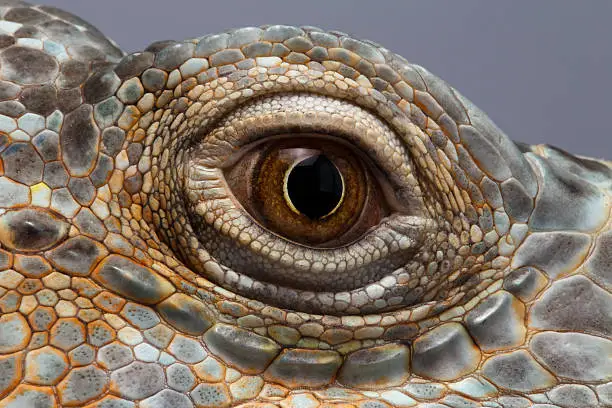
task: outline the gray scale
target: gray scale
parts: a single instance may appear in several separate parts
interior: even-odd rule
[[[126,400],[111,396],[107,396],[102,400],[99,403],[97,407],[100,408],[133,408],[137,405],[134,402]]]
[[[29,322],[34,330],[48,330],[51,326],[56,318],[55,312],[51,309],[37,308],[29,317]]]
[[[513,270],[504,280],[503,286],[505,290],[511,293],[524,302],[527,302],[531,300],[546,286],[547,280],[541,272],[535,268],[529,267],[524,267]]]
[[[111,342],[114,338],[114,333],[112,328],[106,324],[100,324],[88,327],[88,339],[89,343],[93,346],[100,347],[105,345]]]
[[[173,354],[178,360],[187,363],[194,364],[204,360],[207,354],[199,341],[180,335],[176,335],[168,347],[169,352]]]
[[[144,331],[143,335],[145,339],[153,345],[160,348],[164,348],[168,346],[174,334],[172,330],[163,324],[159,324],[152,328]]]
[[[85,341],[85,331],[82,323],[75,319],[67,318],[62,318],[55,323],[51,329],[50,343],[55,346],[63,350],[67,351],[71,350]]]
[[[145,408],[162,408],[167,407],[186,408],[190,408],[194,406],[193,404],[187,396],[178,392],[171,390],[166,389],[161,391],[155,395],[144,400],[140,402],[139,406]]]
[[[167,384],[173,389],[179,392],[186,392],[192,389],[196,385],[195,377],[191,371],[188,366],[178,363],[176,363],[168,367],[166,370]]]
[[[141,266],[126,258],[115,255],[110,255],[97,267],[93,274],[94,280],[105,281],[114,290],[135,300],[143,300],[147,303],[152,302],[146,299],[160,300],[170,294],[171,290],[169,286],[164,284],[166,280],[148,268]]]
[[[4,394],[9,390],[12,384],[13,379],[18,375],[18,362],[16,356],[10,356],[6,357],[0,358],[0,372],[1,376],[0,385],[0,393]]]
[[[591,244],[591,238],[587,234],[572,232],[554,232],[552,233],[533,233],[527,237],[517,251],[513,260],[512,267],[519,267],[527,265],[536,267],[543,271],[549,278],[555,278],[568,273],[576,269],[584,258]]]
[[[412,367],[413,372],[425,377],[443,380],[450,380],[455,379],[471,372],[478,366],[480,359],[480,352],[474,344],[468,333],[462,325],[457,323],[447,323],[434,329],[417,339],[413,344]]]
[[[73,221],[75,225],[83,234],[100,241],[105,238],[106,234],[103,224],[95,215],[90,209],[86,208],[82,208],[79,212],[74,218]]]
[[[190,393],[191,399],[195,402],[196,406],[225,406],[229,404],[230,398],[229,392],[224,384],[206,384],[204,383],[199,385]]]
[[[48,385],[55,384],[59,380],[67,373],[69,366],[68,362],[63,354],[48,346],[30,352],[26,355],[25,365],[27,372],[26,377],[30,383],[41,385]]]
[[[5,213],[0,218],[1,241],[4,246],[24,251],[39,251],[55,246],[65,238],[68,232],[69,226],[66,222],[56,215],[43,209],[38,210],[28,209],[22,209]],[[8,229],[12,232],[8,234]]]
[[[157,305],[157,309],[160,315],[174,327],[188,334],[194,335],[198,335],[202,334],[212,326],[211,319],[207,310],[203,307],[201,303],[184,294],[174,294]]]
[[[403,383],[409,374],[410,355],[410,351],[408,347],[401,345],[385,345],[355,352],[349,355],[343,365],[341,370],[338,375],[338,381],[342,384],[357,388],[368,388],[375,384],[384,384],[387,386],[399,385]]]
[[[74,177],[70,179],[68,186],[73,196],[80,205],[86,206],[91,204],[95,196],[95,189],[92,182],[89,178],[81,177]]]
[[[107,254],[107,250],[89,238],[80,236],[69,239],[48,253],[48,258],[57,269],[68,274],[75,276],[84,276],[88,275],[101,258]]]
[[[134,357],[130,348],[120,343],[116,342],[117,343],[112,343],[103,347],[98,351],[97,360],[99,364],[108,369],[113,371],[126,365],[133,361]]]
[[[568,406],[568,407],[589,406],[597,406],[598,400],[594,392],[588,387],[584,385],[574,384],[565,384],[556,387],[549,392],[548,395],[551,400],[558,405],[563,407]]]
[[[74,368],[59,385],[60,391],[60,399],[63,404],[68,405],[72,405],[81,401],[86,401],[94,399],[102,394],[108,388],[108,376],[106,372],[94,366]]]
[[[271,340],[253,333],[244,329],[239,329],[234,326],[222,324],[217,324],[204,334],[203,340],[210,351],[229,364],[238,368],[245,373],[254,374],[262,372],[280,351],[280,347]]]
[[[87,344],[84,344],[72,350],[69,354],[70,361],[73,366],[84,366],[89,364],[93,362],[95,358],[96,354],[96,350],[91,346]]]
[[[127,366],[114,371],[111,375],[111,388],[119,395],[128,399],[143,399],[153,395],[162,390],[164,383],[164,376],[163,371],[160,365],[153,363],[134,362]]]
[[[606,336],[612,326],[612,299],[610,293],[596,285],[586,277],[577,275],[555,282],[532,307],[529,319],[529,326],[541,329],[549,329],[582,331],[602,336]]]
[[[134,326],[144,330],[148,329],[157,325],[160,321],[158,316],[151,308],[130,302],[126,304],[121,313],[122,316]]]
[[[270,379],[274,381],[290,387],[314,387],[321,386],[330,382],[335,375],[342,362],[341,358],[336,352],[330,351],[309,350],[299,349],[291,349],[285,351],[278,356],[267,369],[264,378]]]
[[[609,355],[612,345],[611,340],[585,334],[572,332],[563,333],[553,332],[543,332],[535,335],[529,343],[530,349],[538,360],[542,362],[549,370],[559,377],[573,380],[603,382],[612,379],[612,367],[607,359],[601,357]]]
[[[98,127],[93,121],[92,108],[88,105],[82,105],[66,115],[64,121],[60,135],[60,146],[62,154],[62,159],[66,164],[71,176],[78,177],[83,177],[88,175],[95,165],[96,157],[96,150],[99,142],[100,134]]]
[[[12,400],[7,401],[6,406],[10,408],[18,408],[24,406],[34,406],[42,408],[52,408],[56,406],[56,402],[54,397],[50,394],[43,391],[39,389],[28,389],[30,390],[25,390],[21,393],[20,393],[19,397]]]
[[[485,377],[500,387],[514,391],[529,392],[547,388],[556,383],[555,378],[549,373],[527,352],[523,350],[519,350],[513,352],[492,357],[484,363],[483,370]]]
[[[600,228],[608,218],[604,215],[609,206],[606,202],[606,194],[590,182],[582,178],[562,167],[556,167],[552,170],[551,165],[540,157],[536,157],[532,154],[526,155],[538,170],[541,178],[542,191],[538,196],[533,216],[530,220],[530,226],[535,230],[572,230],[589,232]],[[558,208],[563,208],[565,216],[560,220],[554,215]]]
[[[600,235],[599,239],[596,241],[594,253],[585,264],[586,272],[587,276],[602,287],[607,288],[612,284],[612,277],[609,272],[609,268],[612,263],[612,232],[607,232]]]
[[[608,382],[607,384],[600,385],[595,388],[598,397],[600,401],[604,404],[612,405],[612,382]]]
[[[521,345],[524,341],[526,332],[524,325],[525,311],[524,305],[509,293],[504,291],[500,291],[492,295],[486,299],[466,315],[466,326],[468,330],[483,351],[492,351],[510,348]]]
[[[6,176],[19,183],[26,185],[33,185],[42,181],[44,162],[30,143],[13,143],[1,155],[3,161],[9,170],[5,172]]]

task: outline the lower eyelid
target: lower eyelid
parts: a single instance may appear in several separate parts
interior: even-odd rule
[[[361,239],[347,247],[330,249],[313,249],[294,244],[269,233],[253,222],[229,200],[218,199],[199,203],[195,212],[204,218],[209,217],[205,223],[197,223],[200,235],[206,237],[212,233],[207,229],[212,228],[219,237],[214,248],[206,248],[223,264],[238,271],[246,267],[252,276],[268,282],[312,289],[342,291],[360,286],[367,281],[369,283],[381,278],[407,262],[419,248],[428,232],[433,231],[433,224],[419,217],[405,216],[395,216],[386,220],[378,227],[372,230]],[[338,265],[333,273],[313,272],[315,257],[320,265]],[[268,254],[275,251],[291,255],[286,261],[279,259],[270,263]],[[216,208],[223,207],[224,223],[216,222],[220,219],[210,216]],[[220,252],[216,249],[223,240],[227,249]],[[303,261],[310,265],[307,269],[295,267]],[[249,236],[251,239],[241,239],[239,235]],[[231,232],[232,226],[237,229],[235,234]],[[342,276],[343,282],[338,282],[338,276]],[[207,247],[205,237],[202,245]],[[250,245],[257,242],[256,248]],[[268,248],[267,252],[261,248]]]
[[[256,224],[234,202],[222,182],[222,171],[201,166],[191,166],[189,186],[191,190],[192,212],[197,218],[192,222],[202,239],[202,244],[207,247],[207,236],[214,234],[224,238],[227,249],[220,254],[216,249],[219,239],[213,248],[206,249],[227,267],[240,269],[244,267],[240,260],[245,257],[250,258],[248,270],[255,270],[254,265],[265,260],[267,255],[260,251],[265,247],[272,248],[278,247],[278,251],[291,254],[291,262],[278,264],[281,271],[290,275],[292,280],[297,276],[304,276],[304,283],[321,281],[321,279],[306,276],[303,271],[294,270],[291,265],[296,265],[301,260],[312,264],[312,259],[317,258],[322,264],[339,265],[345,264],[345,269],[334,271],[340,274],[345,273],[353,268],[356,275],[362,272],[354,266],[361,265],[361,269],[373,267],[370,263],[384,258],[386,267],[374,267],[381,276],[404,264],[411,255],[410,247],[416,251],[424,237],[433,227],[422,217],[398,216],[385,220],[382,228],[377,227],[362,239],[348,247],[341,250],[335,249],[317,250],[316,257],[308,254],[312,249],[295,245],[271,234]],[[276,267],[267,272],[277,277]],[[244,256],[239,256],[236,251],[243,247]],[[378,252],[385,246],[384,252]],[[226,252],[231,247],[231,252]]]

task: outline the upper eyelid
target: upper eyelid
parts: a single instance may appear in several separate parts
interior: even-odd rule
[[[248,101],[222,118],[213,129],[195,143],[194,154],[202,157],[202,165],[223,166],[225,162],[243,146],[256,143],[268,136],[284,134],[294,134],[299,135],[300,131],[290,131],[293,127],[300,126],[305,133],[315,133],[339,138],[354,145],[373,161],[394,182],[401,187],[416,187],[416,181],[413,175],[412,164],[408,150],[403,141],[415,135],[400,135],[384,121],[371,112],[355,104],[342,100],[309,93],[301,93],[289,94],[281,93]],[[259,127],[252,126],[255,122],[261,123],[263,116],[274,119]],[[411,131],[419,131],[412,126]]]

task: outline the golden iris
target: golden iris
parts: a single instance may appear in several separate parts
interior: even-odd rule
[[[281,137],[258,145],[250,150],[232,167],[225,171],[226,180],[233,194],[244,208],[264,227],[292,241],[314,247],[335,247],[347,244],[359,238],[386,215],[387,211],[381,192],[364,159],[346,144],[333,141],[329,138],[313,136],[297,138]]]

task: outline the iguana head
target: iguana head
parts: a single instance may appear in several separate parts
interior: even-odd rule
[[[530,146],[511,141],[480,109],[435,75],[373,42],[315,28],[276,25],[244,28],[178,42],[164,40],[129,56],[85,21],[55,8],[0,1],[0,258],[0,406],[177,407],[326,407],[436,407],[605,406],[612,402],[612,307],[610,288],[612,171],[608,162],[578,157],[549,146]]]

